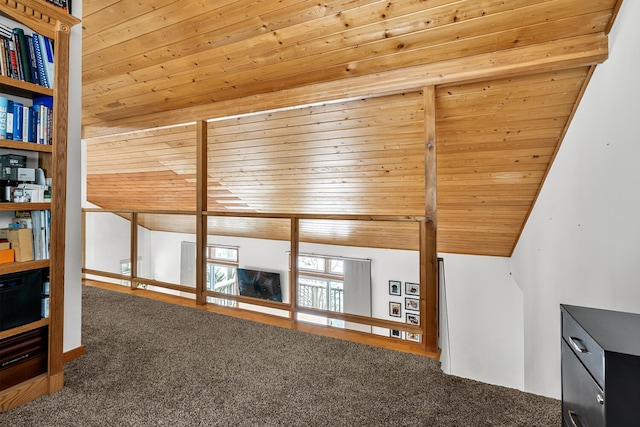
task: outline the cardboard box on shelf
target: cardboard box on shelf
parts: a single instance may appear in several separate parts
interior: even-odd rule
[[[15,252],[14,254],[14,249],[3,249],[1,250],[0,251],[0,264],[3,263],[10,263],[14,262]]]
[[[7,239],[11,245],[11,249],[15,251],[15,261],[19,262],[30,261],[34,259],[33,253],[32,230],[25,228],[17,229],[19,228],[5,228],[0,230],[0,239]]]

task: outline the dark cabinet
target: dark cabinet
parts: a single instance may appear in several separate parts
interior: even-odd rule
[[[566,305],[561,305],[562,409],[563,424],[567,427],[613,427],[640,426],[640,315],[599,309]]]

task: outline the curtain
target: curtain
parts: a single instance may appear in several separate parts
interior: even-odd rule
[[[181,241],[180,275],[180,282],[182,285],[195,287],[196,283],[196,242]]]
[[[371,264],[370,260],[354,260],[350,259],[344,261],[344,313],[360,315],[370,317],[372,312],[371,305]],[[358,324],[350,322],[346,322],[347,329],[354,329],[367,332],[371,332],[371,326],[367,325]]]

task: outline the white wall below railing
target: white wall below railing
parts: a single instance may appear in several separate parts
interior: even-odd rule
[[[442,315],[440,324],[441,340],[443,344],[441,362],[443,371],[450,374],[502,386],[519,389],[524,389],[524,369],[523,296],[521,291],[510,275],[510,258],[448,254],[440,254],[444,261],[445,278],[444,287],[440,294]]]

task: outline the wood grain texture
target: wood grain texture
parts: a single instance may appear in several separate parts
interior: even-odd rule
[[[608,57],[607,33],[620,6],[619,0],[410,1],[332,0],[320,4],[305,0],[260,1],[240,0],[188,4],[167,0],[155,3],[93,0],[84,5],[83,82],[83,135],[88,138],[87,189],[90,202],[109,209],[195,210],[198,195],[197,155],[195,121],[207,119],[207,211],[247,213],[425,215],[424,109],[420,104],[423,87],[434,86],[437,151],[437,246],[441,252],[510,256],[583,91],[590,68]],[[370,247],[419,248],[419,234],[405,224],[377,238],[364,222],[356,240]],[[335,237],[317,227],[306,233],[301,220],[300,238],[322,242]],[[229,223],[228,231],[218,226],[217,233],[248,233]],[[256,233],[281,238],[276,226]],[[165,222],[161,226],[177,231],[182,225]]]
[[[21,383],[3,391],[0,395],[0,411],[4,411],[15,408],[45,395],[50,393],[49,388],[49,378],[47,374],[42,374],[30,380]]]
[[[421,319],[422,345],[429,351],[434,351],[438,349],[439,300],[438,296],[437,263],[438,252],[437,239],[438,216],[437,193],[437,179],[438,175],[437,162],[437,150],[438,146],[437,137],[438,131],[436,119],[437,114],[436,99],[436,92],[433,86],[423,88],[424,116],[425,171],[425,221],[420,222],[419,234],[420,254],[420,307]]]

